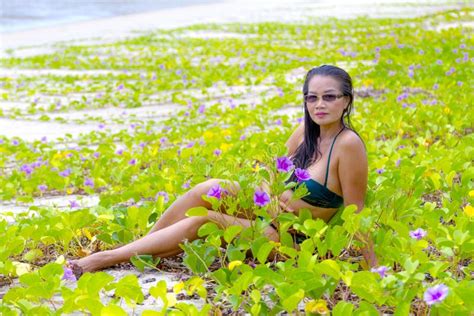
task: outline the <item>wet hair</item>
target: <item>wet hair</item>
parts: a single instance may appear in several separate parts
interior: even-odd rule
[[[304,103],[304,139],[292,156],[293,164],[294,162],[296,168],[301,168],[305,169],[314,162],[322,155],[319,148],[319,142],[316,142],[320,135],[320,126],[312,120],[308,111],[305,100]],[[341,122],[346,128],[353,129],[350,123],[350,115],[353,105],[353,91],[352,80],[349,74],[344,70],[338,67],[330,65],[323,65],[312,69],[307,73],[303,87],[303,97],[308,94],[310,80],[315,76],[325,76],[333,78],[339,82],[341,93],[345,96],[349,98],[349,103],[347,107],[343,112],[341,118]],[[290,181],[296,181],[296,177],[293,173]]]

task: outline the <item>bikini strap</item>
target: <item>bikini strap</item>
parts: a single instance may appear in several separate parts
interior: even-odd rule
[[[338,133],[334,138],[334,139],[331,146],[328,158],[327,168],[326,173],[324,185],[325,188],[327,185],[327,183],[329,171],[330,161],[331,155],[333,148],[335,142],[340,133],[345,129],[345,125]]]

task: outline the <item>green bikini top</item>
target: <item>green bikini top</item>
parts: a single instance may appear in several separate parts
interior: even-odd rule
[[[344,130],[344,126],[335,137],[332,143],[329,154],[328,159],[327,168],[326,172],[324,185],[322,185],[318,182],[312,179],[305,180],[298,183],[293,189],[294,190],[298,187],[304,183],[309,191],[309,195],[307,195],[301,198],[304,201],[314,206],[324,208],[339,208],[343,203],[343,197],[335,193],[327,188],[327,183],[329,171],[330,161],[331,155],[333,148],[335,142],[340,133]]]

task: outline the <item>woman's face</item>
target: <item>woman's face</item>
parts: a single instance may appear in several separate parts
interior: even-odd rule
[[[348,107],[349,101],[349,96],[344,96],[340,88],[341,84],[335,79],[333,77],[316,75],[310,79],[308,86],[308,94],[305,96],[306,106],[311,117],[314,122],[321,126],[327,125],[338,124],[340,121],[344,111]]]

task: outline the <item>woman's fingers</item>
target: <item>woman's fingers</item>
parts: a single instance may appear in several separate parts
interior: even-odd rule
[[[282,201],[279,201],[280,207],[282,207],[285,211],[290,212],[294,212],[294,210],[292,208]]]

